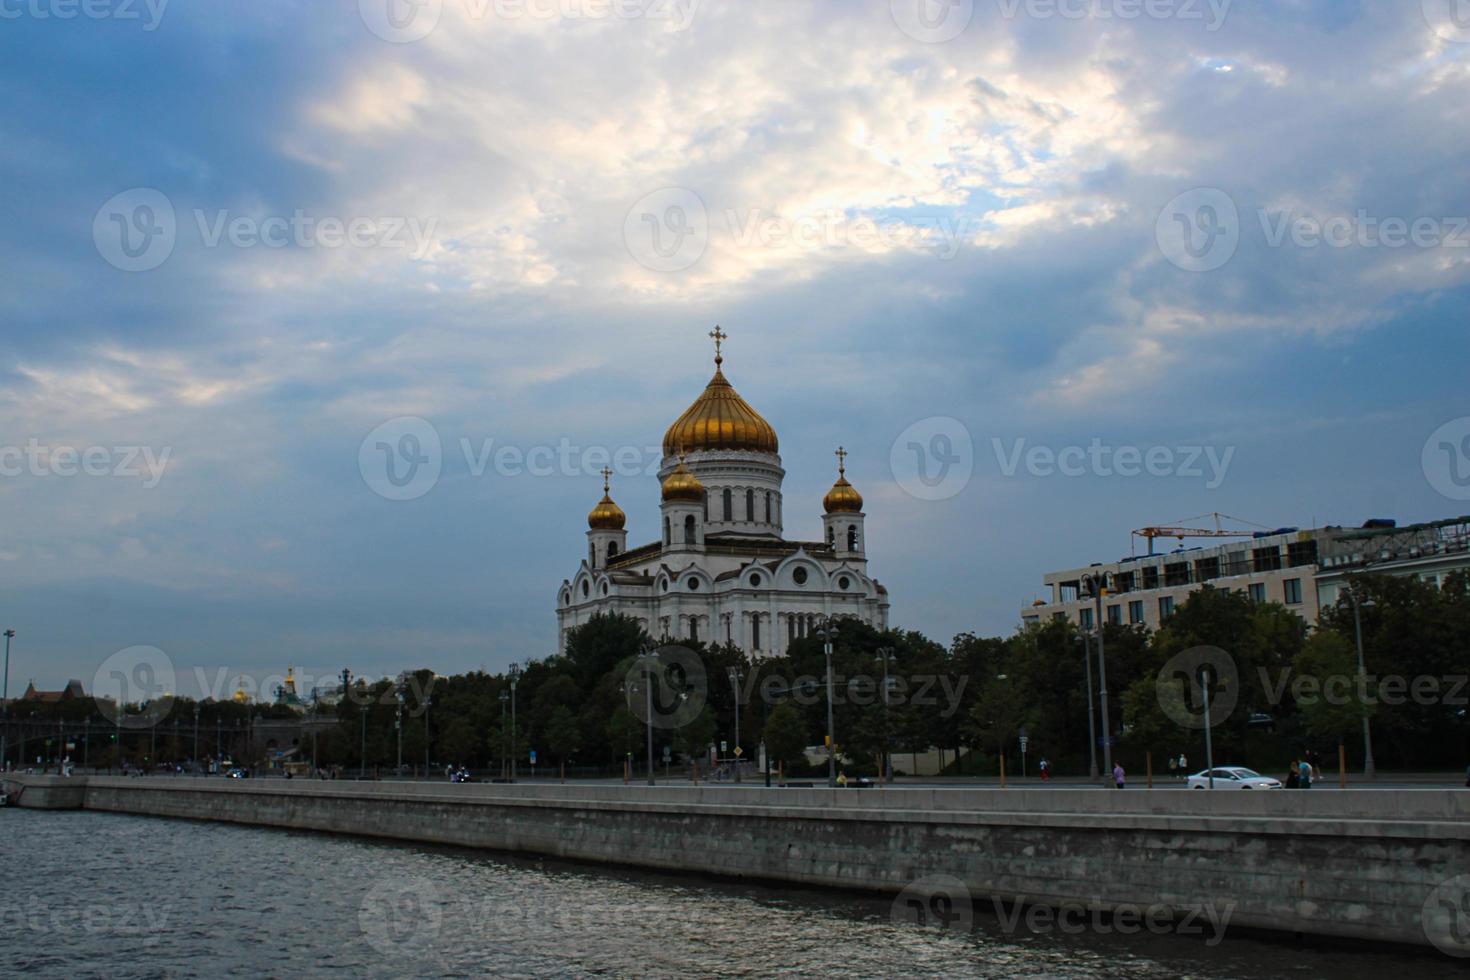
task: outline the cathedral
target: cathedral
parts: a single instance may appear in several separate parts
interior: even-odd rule
[[[734,644],[754,656],[782,655],[792,639],[809,635],[826,616],[850,616],[886,630],[889,606],[886,588],[868,574],[862,497],[845,477],[845,451],[837,449],[838,479],[822,500],[824,541],[790,541],[783,538],[783,470],[775,429],[737,393],[722,373],[721,343],[727,335],[715,328],[715,373],[702,393],[663,435],[661,468],[661,529],[659,540],[628,549],[625,512],[611,499],[608,470],[604,470],[604,495],[588,514],[587,553],[575,575],[557,590],[558,647],[564,651],[569,631],[599,613],[617,613],[636,618],[653,638]]]

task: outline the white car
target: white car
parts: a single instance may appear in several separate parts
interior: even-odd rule
[[[1263,776],[1251,769],[1240,767],[1217,767],[1211,770],[1205,770],[1188,777],[1188,788],[1193,789],[1209,789],[1213,775],[1213,789],[1237,789],[1242,790],[1265,789],[1282,789],[1282,783],[1274,778]]]

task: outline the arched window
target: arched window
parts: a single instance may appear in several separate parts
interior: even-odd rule
[[[751,618],[752,640],[752,650],[761,650],[760,621],[759,614],[753,614]]]
[[[689,638],[691,642],[697,642],[699,638],[698,635],[698,617],[691,616],[689,619]]]
[[[772,517],[772,494],[769,490],[765,492],[764,515],[764,519],[767,524],[771,523]]]
[[[754,523],[755,517],[754,491],[751,489],[747,489],[745,495],[746,520]]]
[[[610,541],[607,546],[607,556],[609,561],[618,554],[618,544],[614,541]]]
[[[829,546],[835,547],[835,527],[829,524],[827,531],[827,542]]]
[[[850,551],[858,551],[858,534],[856,525],[850,524],[847,529],[847,549]]]
[[[596,560],[595,551],[595,546],[589,541],[589,553],[588,557],[589,563],[594,564]]]
[[[664,544],[666,547],[671,545],[671,538],[670,521],[666,516],[663,522],[663,534]]]
[[[723,506],[723,520],[728,522],[733,520],[732,491],[728,487],[723,490],[722,496]]]
[[[687,544],[695,544],[695,531],[696,523],[694,515],[690,514],[685,516],[684,527],[684,542]]]

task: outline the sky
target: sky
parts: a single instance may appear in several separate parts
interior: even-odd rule
[[[780,433],[787,537],[815,540],[839,444],[866,503],[870,571],[890,589],[892,624],[947,642],[959,632],[1009,635],[1050,571],[1128,555],[1131,529],[1219,511],[1265,527],[1428,520],[1470,512],[1467,310],[1470,282],[1470,16],[1452,0],[1087,0],[750,0],[282,0],[254,5],[182,0],[0,0],[0,626],[14,629],[10,691],[80,679],[89,692],[119,667],[164,661],[180,694],[227,695],[240,675],[267,694],[288,664],[307,682],[426,666],[451,674],[553,653],[555,593],[585,553],[585,520],[609,461],[632,546],[656,539],[660,436],[709,380],[714,325],[726,330],[725,374]]]

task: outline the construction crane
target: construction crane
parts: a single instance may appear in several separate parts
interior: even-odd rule
[[[1254,534],[1254,530],[1229,530],[1221,527],[1221,519],[1251,525],[1253,529],[1270,530],[1264,526],[1216,512],[1213,513],[1180,520],[1175,525],[1163,526],[1151,526],[1133,530],[1130,539],[1130,552],[1136,555],[1136,548],[1133,544],[1133,538],[1142,537],[1148,539],[1148,556],[1154,555],[1154,539],[1158,537],[1173,537],[1182,542],[1185,537],[1248,537]],[[1214,528],[1206,528],[1183,526],[1207,518],[1213,518]]]

